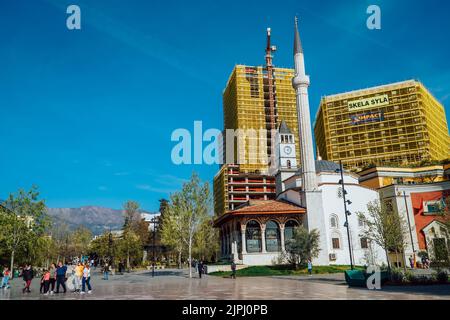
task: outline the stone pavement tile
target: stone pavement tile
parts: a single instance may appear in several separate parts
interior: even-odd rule
[[[157,272],[155,277],[151,278],[151,272],[139,272],[113,276],[108,280],[102,280],[99,273],[94,272],[91,280],[93,287],[93,295],[82,295],[71,293],[48,296],[40,296],[38,278],[33,281],[31,294],[21,294],[23,283],[22,279],[15,279],[10,290],[0,290],[0,300],[5,299],[77,300],[118,299],[198,299],[202,300],[211,299],[234,299],[238,300],[253,299],[258,300],[265,299],[269,300],[280,299],[358,299],[450,299],[450,286],[433,286],[425,288],[405,287],[387,287],[380,291],[372,291],[361,288],[350,288],[340,280],[341,275],[319,275],[311,277],[249,277],[233,279],[210,276],[206,276],[201,279],[196,278],[188,279],[185,272],[174,270],[163,274]]]

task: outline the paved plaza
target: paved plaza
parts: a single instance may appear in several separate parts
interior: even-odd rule
[[[15,278],[9,290],[0,290],[0,300],[11,299],[50,300],[65,299],[63,300],[134,299],[198,299],[202,300],[215,299],[237,299],[265,299],[269,300],[278,299],[334,299],[338,300],[353,299],[377,299],[381,300],[404,299],[445,299],[450,300],[450,285],[430,286],[386,287],[378,291],[373,291],[365,289],[350,288],[346,285],[342,274],[305,276],[245,277],[234,279],[206,275],[200,280],[195,273],[193,279],[188,278],[187,270],[156,270],[156,275],[153,279],[150,271],[142,271],[110,276],[110,280],[102,280],[100,272],[94,272],[91,281],[94,293],[82,295],[69,292],[63,294],[43,296],[39,294],[39,279],[33,279],[32,293],[22,294],[23,281]]]

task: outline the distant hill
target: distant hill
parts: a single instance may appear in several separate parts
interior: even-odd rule
[[[91,230],[94,235],[99,235],[111,229],[114,230],[119,230],[123,226],[124,220],[123,211],[109,208],[93,206],[86,206],[78,208],[47,208],[48,213],[53,219],[54,223],[59,224],[65,224],[72,230],[82,225]]]

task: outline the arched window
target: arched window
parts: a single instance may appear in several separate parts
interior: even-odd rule
[[[258,222],[254,220],[252,220],[247,223],[246,228],[246,243],[247,251],[248,253],[257,252],[261,252],[261,231],[260,226]]]
[[[289,168],[290,170],[291,166],[291,161],[289,160],[287,160],[287,168]]]
[[[281,143],[284,143],[284,135],[281,135]]]
[[[294,228],[298,227],[299,225],[297,221],[293,220],[290,220],[285,223],[285,231],[284,229],[285,237],[285,243],[286,243],[291,239],[293,238],[293,234]]]
[[[338,228],[339,226],[338,218],[337,215],[333,214],[330,217],[330,227],[333,228]]]
[[[280,230],[278,225],[276,222],[272,221],[268,221],[266,224],[265,236],[266,242],[266,250],[269,252],[277,252],[281,250]]]

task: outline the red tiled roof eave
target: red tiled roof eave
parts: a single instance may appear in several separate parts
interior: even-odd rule
[[[264,201],[256,201],[248,203],[246,206],[240,208],[226,213],[217,218],[214,222],[214,226],[217,227],[222,223],[232,218],[237,216],[256,215],[263,215],[304,214],[306,213],[306,209],[295,204],[286,201],[278,200],[266,200]]]

